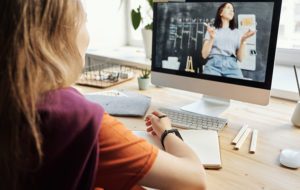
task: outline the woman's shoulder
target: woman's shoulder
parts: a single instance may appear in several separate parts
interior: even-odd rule
[[[74,88],[70,87],[66,87],[68,88],[62,88],[48,91],[41,96],[41,99],[39,105],[40,107],[47,106],[61,106],[70,108],[71,107],[82,107],[80,108],[89,107],[100,107],[100,106],[90,102],[87,100],[85,98],[81,93]]]
[[[43,94],[40,101],[37,106],[38,113],[44,116],[51,116],[52,119],[57,119],[62,118],[66,119],[67,118],[83,121],[87,121],[94,118],[102,117],[104,112],[103,108],[99,105],[92,103],[85,99],[83,95],[75,89],[71,87],[63,88],[49,91]]]

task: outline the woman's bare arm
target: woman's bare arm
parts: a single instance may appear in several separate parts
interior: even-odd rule
[[[213,44],[214,41],[210,39],[211,40],[205,40],[202,48],[202,57],[205,59],[208,57],[211,51]]]
[[[246,43],[245,42],[241,42],[240,47],[237,51],[237,57],[238,61],[242,62],[246,55],[245,56],[246,48]]]
[[[194,189],[201,190],[206,189],[206,177],[204,168],[199,159],[189,146],[188,146],[180,139],[174,134],[170,133],[165,137],[164,144],[166,152],[160,150],[156,159],[152,167],[146,175],[142,179],[138,184],[141,185],[161,189]],[[146,124],[148,127],[147,131],[153,134],[156,138],[160,138],[160,137],[164,130],[171,129],[170,119],[166,118],[160,119],[154,115],[163,113],[156,112],[151,116],[147,116]]]
[[[202,56],[205,60],[209,55],[210,53],[214,42],[215,34],[215,29],[214,27],[210,27],[207,23],[205,26],[207,26],[207,31],[209,34],[210,38],[209,40],[205,40],[203,44],[202,50],[201,54],[202,52]]]
[[[253,36],[256,32],[257,31],[252,31],[249,29],[241,38],[240,46],[238,50],[237,51],[237,58],[241,63],[246,56],[246,43],[247,39]]]

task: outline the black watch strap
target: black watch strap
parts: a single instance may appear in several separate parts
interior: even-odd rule
[[[169,133],[173,133],[182,140],[183,140],[183,139],[180,134],[178,130],[176,129],[172,129],[168,130],[165,130],[161,136],[161,143],[164,149],[165,149],[164,142],[164,140]]]

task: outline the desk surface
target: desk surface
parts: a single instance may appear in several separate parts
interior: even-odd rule
[[[269,106],[261,106],[234,101],[232,101],[230,107],[221,115],[229,120],[229,125],[219,133],[221,150],[222,164],[222,169],[218,170],[207,170],[208,189],[217,190],[247,190],[265,189],[276,190],[296,190],[300,189],[300,169],[294,170],[288,169],[280,166],[279,161],[279,154],[281,149],[288,148],[300,149],[300,128],[293,127],[290,122],[290,118],[296,103],[279,99],[271,98]],[[137,80],[133,80],[114,87],[105,89],[99,89],[80,86],[74,86],[83,93],[108,90],[113,89],[123,89],[135,91],[152,97],[152,104],[148,112],[150,112],[157,107],[182,106],[193,102],[200,99],[202,95],[194,93],[168,88],[158,88],[151,86],[147,91],[138,91]],[[247,123],[250,128],[254,128],[259,130],[256,153],[252,155],[248,153],[250,142],[249,136],[240,150],[234,150],[231,142],[239,130],[243,123]],[[143,118],[122,118],[117,118],[129,128],[133,130],[141,129],[145,130]]]

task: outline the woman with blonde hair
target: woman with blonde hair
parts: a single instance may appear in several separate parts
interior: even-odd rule
[[[84,66],[84,56],[89,40],[85,24],[86,16],[80,0],[1,0],[0,5],[0,44],[2,48],[0,52],[0,88],[2,93],[0,99],[0,189],[7,189],[12,190],[19,189],[80,190],[100,188],[116,190],[121,189],[131,189],[143,185],[160,189],[205,189],[205,172],[201,163],[195,153],[172,132],[170,121],[167,117],[160,117],[164,113],[154,112],[146,117],[147,131],[159,139],[164,134],[162,141],[166,151],[161,151],[139,138],[135,136],[118,121],[104,112],[103,108],[86,100],[79,92],[70,86],[75,82]]]

